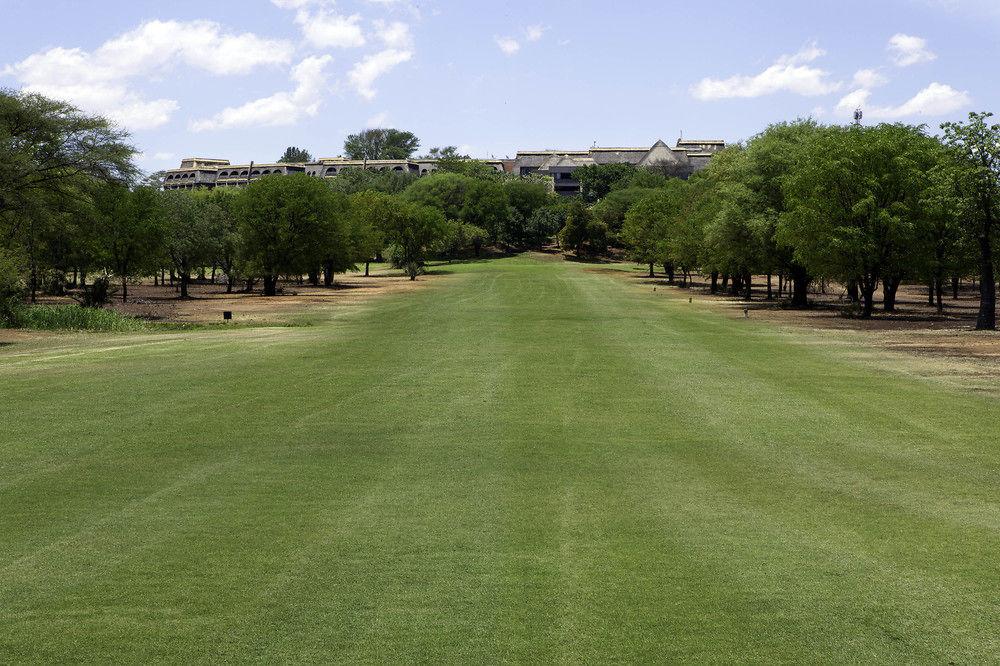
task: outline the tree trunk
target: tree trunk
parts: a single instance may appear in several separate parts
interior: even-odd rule
[[[778,285],[777,296],[779,300],[783,297],[784,285],[784,273],[779,271],[778,278]]]
[[[214,285],[216,281],[217,265],[213,263],[212,267],[211,276],[211,283]]]
[[[721,289],[724,293],[727,289],[727,285],[728,285],[729,278],[728,274],[722,274],[721,278]]]
[[[670,262],[665,262],[664,267],[668,280],[668,284],[673,285],[675,280],[674,269],[674,265]]]
[[[78,271],[76,267],[74,267],[73,271],[72,284],[73,288],[76,288],[77,286],[78,275]]]
[[[744,277],[745,285],[744,284],[745,292],[745,299],[748,301],[752,300],[752,274],[749,272],[747,272]]]
[[[957,277],[952,277],[952,299],[956,301],[959,297],[959,293],[960,279]]]
[[[886,312],[896,312],[896,297],[901,280],[901,276],[887,276],[883,281],[883,310]]]
[[[650,262],[648,266],[648,276],[649,278],[653,278],[655,276],[654,271],[654,263]]]
[[[712,271],[710,278],[710,293],[715,295],[718,291],[719,285],[719,273],[716,271]]]
[[[862,280],[861,293],[863,300],[863,307],[861,317],[863,319],[870,319],[873,313],[874,307],[874,294],[877,283],[877,279],[867,277]]]
[[[932,277],[928,283],[927,287],[927,291],[928,305],[933,306],[934,304],[935,287],[937,282],[936,278]]]
[[[943,275],[940,271],[935,280],[936,302],[937,314],[943,314]]]
[[[127,288],[127,279],[124,275],[121,277],[122,297],[122,304],[127,302],[128,289]]]
[[[773,300],[772,278],[772,274],[768,272],[767,277],[767,297],[766,295],[767,300]]]
[[[173,287],[175,282],[175,272],[173,268],[171,268],[169,274],[169,283],[171,287]]]
[[[981,255],[980,276],[980,306],[976,326],[976,330],[996,330],[996,289],[992,254],[991,235],[993,222],[991,208],[986,206],[986,216],[979,237]]]
[[[190,274],[188,270],[182,270],[180,273],[180,298],[185,299],[189,298],[189,292],[188,287],[190,280]]]
[[[793,291],[791,305],[795,307],[803,308],[808,307],[808,286],[810,279],[808,274],[805,268],[797,264],[793,264],[790,270],[790,277],[793,283]]]
[[[232,294],[235,284],[236,280],[235,275],[231,274],[227,274],[227,283],[226,294]]]
[[[742,275],[739,273],[734,273],[731,277],[729,294],[733,296],[739,295],[742,288]]]
[[[847,291],[849,302],[854,303],[858,303],[860,300],[860,294],[858,286],[858,281],[855,279],[850,279],[847,284]]]
[[[333,286],[334,282],[334,275],[333,266],[332,262],[326,262],[323,268],[324,280],[324,284],[327,288]]]
[[[278,280],[278,275],[265,275],[263,278],[263,296],[276,296],[276,292]]]
[[[365,264],[365,271],[364,275],[365,277],[369,277],[369,269],[370,261],[366,261]],[[478,255],[478,248],[477,250],[477,257]]]
[[[319,286],[319,273],[317,269],[313,269],[308,272],[308,279],[309,283],[313,286]]]

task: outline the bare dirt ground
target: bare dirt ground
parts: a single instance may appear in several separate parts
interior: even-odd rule
[[[978,289],[966,282],[960,286],[958,299],[953,299],[950,288],[944,295],[944,312],[940,316],[934,307],[927,304],[927,287],[919,285],[902,285],[897,296],[896,313],[880,312],[881,303],[877,302],[875,315],[869,321],[843,315],[848,302],[844,288],[835,284],[827,285],[826,294],[816,289],[809,295],[813,306],[806,310],[791,310],[785,304],[786,299],[777,299],[777,279],[773,283],[775,299],[766,300],[766,276],[755,276],[752,301],[724,294],[710,295],[708,281],[697,274],[688,288],[668,284],[665,275],[648,278],[644,269],[637,268],[632,272],[621,273],[630,282],[643,288],[655,288],[671,298],[686,298],[731,317],[765,321],[794,334],[811,333],[807,336],[795,335],[796,340],[809,344],[837,346],[847,355],[910,375],[937,379],[954,386],[1000,395],[1000,333],[974,330],[978,306]]]
[[[431,268],[429,275],[420,276],[417,281],[411,281],[399,271],[382,269],[372,271],[368,278],[361,273],[337,274],[332,287],[315,286],[295,280],[279,282],[280,295],[265,298],[258,288],[252,293],[235,292],[227,295],[225,283],[195,282],[189,286],[190,299],[179,299],[177,285],[154,286],[150,280],[128,286],[128,302],[122,303],[118,293],[110,307],[120,312],[152,321],[199,323],[223,322],[223,312],[231,311],[234,322],[246,324],[287,324],[331,308],[358,305],[376,297],[420,289],[435,281],[446,278],[443,271],[437,266]],[[68,297],[41,297],[38,302],[52,304],[75,303]]]

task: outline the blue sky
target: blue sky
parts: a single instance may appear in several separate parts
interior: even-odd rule
[[[149,2],[138,0],[0,0],[0,86],[33,90],[72,100],[86,110],[108,114],[132,131],[144,169],[170,168],[184,156],[221,157],[239,161],[276,159],[287,145],[303,146],[317,156],[340,155],[345,134],[367,126],[392,126],[412,130],[422,139],[422,150],[454,143],[477,157],[513,155],[517,149],[584,148],[593,145],[649,145],[659,137],[672,143],[678,136],[743,140],[774,121],[812,115],[823,122],[843,122],[859,104],[870,121],[899,120],[936,126],[974,110],[1000,110],[1000,0],[688,1],[541,0],[500,2],[432,0],[180,0]]]

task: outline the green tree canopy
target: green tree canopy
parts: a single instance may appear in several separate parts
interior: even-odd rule
[[[249,271],[263,279],[265,295],[275,296],[279,276],[283,274],[300,274],[314,270],[329,258],[332,246],[342,238],[343,212],[336,196],[322,181],[302,174],[285,176],[267,176],[254,181],[241,191],[235,207],[243,244],[243,252]]]
[[[285,149],[283,154],[278,160],[279,163],[304,163],[313,161],[313,157],[307,150],[293,146],[291,146]]]
[[[412,132],[388,128],[370,128],[348,136],[344,145],[345,156],[354,160],[397,160],[410,158],[416,151],[419,146],[419,140]]]

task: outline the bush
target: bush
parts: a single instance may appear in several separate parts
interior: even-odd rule
[[[32,306],[20,305],[15,311],[14,323],[15,327],[43,330],[109,331],[116,332],[143,330],[147,325],[142,320],[109,310],[81,307],[73,305],[59,306],[36,305]]]
[[[109,278],[103,276],[94,280],[92,284],[84,287],[81,295],[74,298],[84,307],[87,308],[101,308],[110,303],[112,297],[116,290],[111,284]]]

